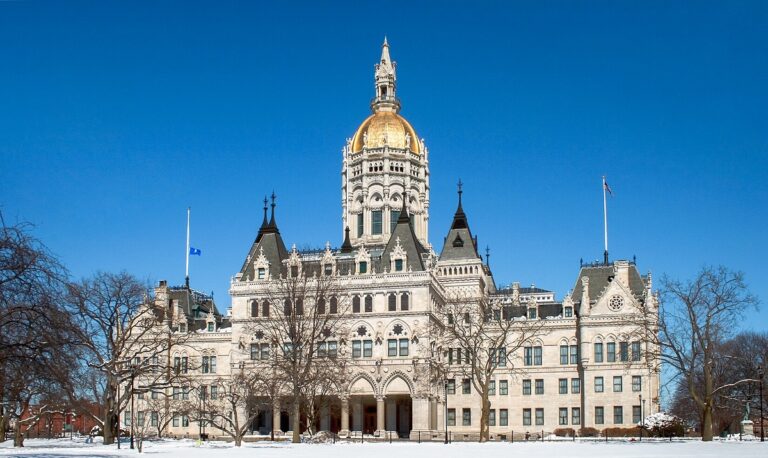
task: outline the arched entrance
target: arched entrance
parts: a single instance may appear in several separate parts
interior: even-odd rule
[[[395,432],[399,437],[408,438],[412,427],[412,422],[413,414],[412,410],[411,389],[410,385],[403,376],[397,375],[387,381],[384,388],[385,398],[385,418],[386,430],[389,432]]]
[[[374,434],[377,429],[377,403],[375,390],[372,382],[364,377],[360,377],[350,385],[349,396],[350,431],[366,434]]]

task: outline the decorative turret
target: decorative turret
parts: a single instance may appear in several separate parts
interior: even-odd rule
[[[469,227],[468,220],[462,205],[463,183],[459,180],[457,185],[458,201],[457,209],[454,215],[450,230],[447,236],[442,250],[440,256],[440,260],[478,260],[482,265],[482,259],[477,250],[476,241],[473,237]]]
[[[400,103],[396,96],[396,63],[391,60],[389,50],[389,46],[386,37],[382,46],[382,52],[380,62],[375,65],[375,96],[371,103],[371,108],[374,113],[379,112],[393,112],[398,113],[400,109]]]
[[[271,215],[268,223],[266,216],[267,209],[266,204],[268,200],[264,199],[264,218],[258,234],[248,254],[240,271],[235,277],[239,280],[247,280],[274,278],[279,276],[283,260],[287,259],[288,254],[278,228],[275,216],[276,196],[273,190],[271,197]]]
[[[396,63],[392,61],[388,42],[385,37],[380,59],[374,66],[374,79],[375,93],[370,105],[372,114],[362,122],[343,149],[342,190],[342,229],[350,228],[350,243],[355,248],[364,244],[368,246],[382,246],[388,243],[404,205],[409,205],[409,214],[415,232],[422,246],[428,245],[429,201],[429,172],[426,146],[409,122],[399,114],[401,105],[396,95]],[[406,203],[403,196],[407,193],[410,200]]]

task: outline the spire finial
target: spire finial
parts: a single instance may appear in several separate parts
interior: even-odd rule
[[[459,198],[459,205],[461,205],[462,196],[463,192],[463,184],[460,178],[457,184],[457,190]]]
[[[271,196],[271,216],[269,225],[274,227],[275,225],[275,209],[276,205],[275,200],[276,202],[276,196],[274,191],[273,189]]]
[[[486,247],[486,266],[490,266],[489,265],[490,249],[488,245]]]
[[[266,195],[265,196],[263,202],[264,206],[263,207],[263,216],[262,229],[268,225],[267,214],[267,209],[268,209],[267,205],[268,201]]]
[[[388,46],[388,42],[386,34],[384,38],[383,46]]]
[[[350,230],[349,226],[345,226],[345,237],[341,247],[341,253],[351,253],[352,251],[352,245],[351,245],[349,236]]]

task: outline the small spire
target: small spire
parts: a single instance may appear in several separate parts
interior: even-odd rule
[[[267,209],[268,209],[267,205],[268,201],[266,195],[264,196],[263,205],[264,203],[263,210],[263,217],[262,228],[266,227],[268,225],[267,214]]]
[[[275,200],[276,202],[276,196],[273,189],[273,191],[271,195],[271,218],[269,224],[270,226],[274,227],[275,225],[275,209],[276,205]]]
[[[341,247],[341,253],[349,253],[352,251],[352,247],[349,236],[350,230],[349,226],[346,226],[345,231],[345,236],[344,241]]]
[[[455,213],[453,222],[451,228],[453,229],[468,228],[468,223],[465,214],[463,210],[462,204],[463,184],[460,178],[457,184],[458,200],[458,204],[457,209]]]
[[[490,250],[489,246],[486,246],[486,266],[490,266],[489,265]]]
[[[381,63],[390,63],[391,61],[390,55],[389,52],[389,47],[387,39],[386,35],[382,46]]]
[[[409,199],[408,192],[406,189],[403,194],[403,204],[402,209],[398,218],[397,223],[403,222],[408,223],[410,222],[410,218],[408,212],[408,203]]]

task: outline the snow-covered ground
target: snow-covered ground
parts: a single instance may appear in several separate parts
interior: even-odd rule
[[[465,443],[455,443],[447,445],[440,443],[376,443],[298,444],[262,442],[245,444],[239,448],[230,443],[212,442],[198,446],[194,440],[164,440],[145,443],[144,454],[149,458],[359,458],[388,458],[395,457],[444,458],[457,457],[508,458],[512,456],[556,458],[577,457],[601,458],[630,457],[685,457],[706,458],[710,457],[763,458],[768,457],[768,443],[729,441],[706,443],[696,441],[670,442],[566,442]],[[20,457],[63,458],[78,456],[104,458],[139,455],[136,450],[129,450],[127,443],[122,450],[117,450],[115,445],[88,444],[82,439],[27,439],[24,449],[13,449],[11,440],[0,444],[0,457]]]

